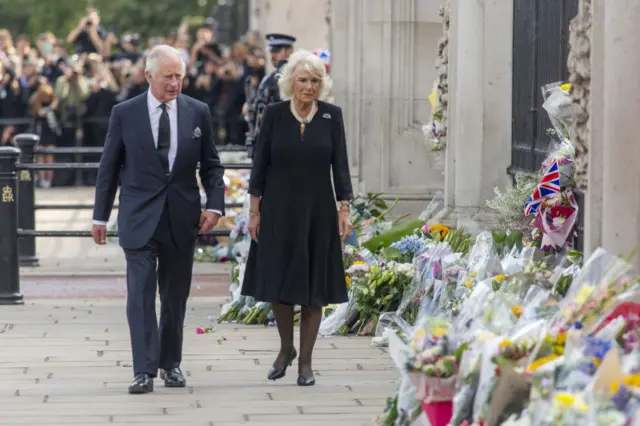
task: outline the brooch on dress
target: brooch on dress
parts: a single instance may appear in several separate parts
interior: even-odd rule
[[[331,119],[331,115],[328,113],[324,113],[322,116],[323,119]]]

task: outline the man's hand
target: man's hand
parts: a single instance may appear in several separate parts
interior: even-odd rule
[[[101,245],[102,245],[106,244],[106,240],[107,226],[105,225],[98,225],[94,224],[92,227],[92,235],[95,243]]]
[[[200,220],[200,233],[206,233],[212,230],[217,224],[220,218],[220,216],[217,212],[205,211],[201,213]]]

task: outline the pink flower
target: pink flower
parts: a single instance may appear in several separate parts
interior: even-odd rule
[[[429,234],[429,228],[427,224],[425,224],[422,229],[423,233],[427,234],[428,232]]]
[[[199,327],[197,328],[196,329],[196,334],[205,334],[205,330],[203,328]]]

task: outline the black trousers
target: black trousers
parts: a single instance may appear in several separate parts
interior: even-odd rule
[[[145,246],[137,250],[125,249],[125,255],[127,263],[127,315],[130,331],[132,349],[134,374],[146,373],[153,377],[157,375],[158,368],[167,369],[179,367],[182,359],[183,328],[187,301],[191,287],[194,245],[186,251],[177,247],[172,236],[169,209],[165,206],[157,228],[153,236]],[[161,307],[159,327],[156,315],[156,293],[159,289]]]

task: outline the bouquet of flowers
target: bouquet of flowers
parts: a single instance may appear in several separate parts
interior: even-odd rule
[[[417,390],[417,397],[421,402],[422,409],[432,426],[446,426],[452,417],[453,399],[455,392],[455,385],[464,351],[468,348],[468,344],[456,344],[450,333],[450,328],[444,324],[442,328],[432,321],[432,328],[423,328],[421,333],[416,333],[410,347],[414,350],[414,354],[407,360],[406,368]]]
[[[358,335],[370,335],[374,333],[379,315],[384,312],[395,311],[398,307],[405,289],[413,278],[414,270],[412,265],[392,262],[375,265],[371,267],[366,281],[352,286],[359,314],[358,327]]]
[[[249,325],[258,324],[262,324],[267,325],[269,321],[269,315],[271,312],[271,304],[266,302],[258,302],[248,311],[242,322]]]
[[[618,296],[633,288],[638,286],[638,281],[630,275],[632,268],[628,261],[613,256],[602,249],[597,249],[574,280],[570,290],[563,302],[560,312],[552,323],[551,328],[552,333],[556,333],[578,322],[585,326],[592,326],[597,319],[616,305]]]

